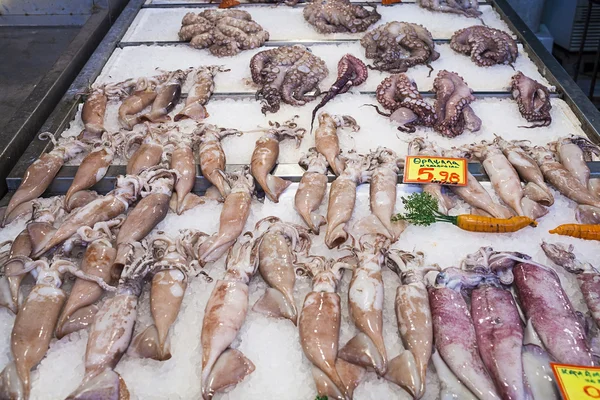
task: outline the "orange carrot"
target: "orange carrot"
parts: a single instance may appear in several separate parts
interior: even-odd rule
[[[382,5],[391,5],[397,3],[402,3],[402,0],[382,0]]]
[[[600,225],[594,224],[563,224],[549,231],[549,233],[562,235],[589,240],[600,240]]]
[[[464,230],[476,232],[499,233],[514,232],[530,225],[533,226],[537,226],[537,222],[529,217],[523,216],[515,216],[507,219],[503,219],[469,214],[462,214],[452,218],[456,218],[456,225],[460,228]]]
[[[240,4],[240,2],[236,0],[221,0],[221,1],[218,8],[223,9],[231,8]]]

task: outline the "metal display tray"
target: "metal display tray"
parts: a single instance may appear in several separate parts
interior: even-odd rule
[[[66,93],[57,105],[54,111],[44,124],[40,132],[47,131],[60,133],[66,129],[75,116],[82,100],[81,93],[90,83],[96,80],[115,49],[130,46],[154,44],[146,42],[135,43],[121,41],[141,9],[175,7],[201,7],[212,6],[208,1],[131,0]],[[583,93],[558,62],[546,49],[505,0],[494,0],[490,2],[479,2],[493,7],[517,38],[544,78],[556,89],[553,96],[563,99],[571,109],[581,124],[581,128],[592,141],[600,144],[600,113]],[[7,184],[10,191],[17,189],[28,166],[44,152],[49,150],[52,144],[35,138],[29,146],[7,178]],[[68,189],[77,170],[77,166],[63,166],[47,191],[48,195],[64,194]],[[124,173],[125,166],[111,166],[104,179],[91,189],[104,193],[113,188],[117,176]],[[304,171],[296,164],[279,164],[273,173],[277,176],[294,181],[299,181]],[[195,192],[202,193],[209,185],[208,181],[201,175],[199,167],[197,167]],[[469,169],[478,180],[488,180],[479,163],[469,163]],[[511,94],[507,92],[476,92],[475,96],[488,97],[507,97]],[[593,177],[600,177],[600,162],[590,162],[589,166]],[[219,97],[243,98],[249,95],[246,93],[219,93]],[[251,3],[244,6],[261,7],[274,5],[263,3]],[[236,169],[237,165],[228,165],[227,169]],[[267,42],[269,46],[285,44],[280,42],[275,44]],[[402,7],[408,1],[393,6]],[[367,6],[374,2],[361,2]],[[296,7],[304,7],[301,2]],[[173,43],[160,43],[167,46]],[[348,39],[337,39],[342,42]],[[400,184],[403,178],[399,177]]]

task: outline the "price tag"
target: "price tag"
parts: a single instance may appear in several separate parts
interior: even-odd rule
[[[550,363],[552,368],[564,400],[585,400],[600,399],[600,367],[584,367],[564,364]]]
[[[437,183],[445,185],[466,186],[467,182],[467,168],[468,164],[466,159],[462,158],[430,157],[428,156],[407,156],[404,169],[404,175],[403,179],[404,183],[416,183],[420,184]]]

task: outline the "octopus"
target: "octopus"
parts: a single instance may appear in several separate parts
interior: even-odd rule
[[[431,70],[429,64],[439,58],[439,53],[433,48],[435,47],[432,35],[426,28],[420,25],[406,22],[393,21],[379,27],[367,33],[361,40],[361,45],[366,49],[366,57],[370,59],[374,59],[374,65],[369,67],[374,69],[396,73],[406,72],[409,68],[419,64],[423,64],[428,65]]]
[[[533,124],[526,128],[532,128],[550,125],[552,119],[550,115],[551,104],[550,101],[550,94],[548,88],[536,81],[526,76],[520,70],[512,77],[511,86],[512,97],[517,101],[519,111],[525,119]]]
[[[421,7],[433,11],[444,12],[449,13],[453,13],[475,18],[480,17],[482,13],[478,9],[478,0],[417,0],[417,4]]]
[[[303,13],[305,19],[309,24],[313,25],[318,32],[323,34],[334,33],[341,33],[345,32],[354,33],[366,31],[369,26],[380,20],[381,16],[377,11],[375,7],[370,11],[358,4],[353,4],[348,0],[313,0],[304,8]]]
[[[424,126],[433,127],[436,121],[436,115],[433,107],[425,101],[419,92],[414,81],[404,74],[395,74],[384,79],[377,88],[376,93],[376,97],[379,103],[386,109],[392,112],[387,114],[379,110],[377,106],[373,105],[379,114],[389,117],[393,121],[399,123],[398,130],[405,132],[414,133],[416,126]]]
[[[179,38],[184,41],[189,41],[191,46],[198,49],[208,48],[212,54],[218,57],[233,56],[245,50],[261,47],[269,38],[269,33],[253,20],[248,12],[240,10],[218,10],[210,9],[197,14],[193,13],[187,13],[182,20],[182,26],[179,32]]]
[[[469,104],[475,100],[472,91],[458,74],[443,70],[438,73],[433,85],[436,99],[435,108],[436,121],[434,125],[434,129],[443,135],[449,137],[454,137],[462,134],[465,128],[473,132],[478,131],[481,126],[481,120],[475,114]]]
[[[455,51],[466,55],[470,55],[473,62],[481,67],[491,66],[497,64],[507,64],[511,65],[515,62],[518,55],[518,49],[516,41],[510,35],[505,32],[485,26],[476,25],[456,31],[450,40],[450,47]]]
[[[262,51],[253,56],[250,62],[250,68],[253,81],[261,87],[256,94],[257,100],[262,94],[263,100],[262,113],[279,111],[281,101],[294,106],[300,106],[315,98],[315,96],[306,94],[314,89],[319,94],[318,84],[330,73],[324,61],[314,55],[305,47],[301,45],[293,46],[284,46]]]

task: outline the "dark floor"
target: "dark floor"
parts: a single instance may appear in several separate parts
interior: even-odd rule
[[[67,26],[65,27],[0,27],[0,68],[0,130],[6,125],[20,105],[27,97],[40,80],[51,68],[81,28],[77,26]]]

